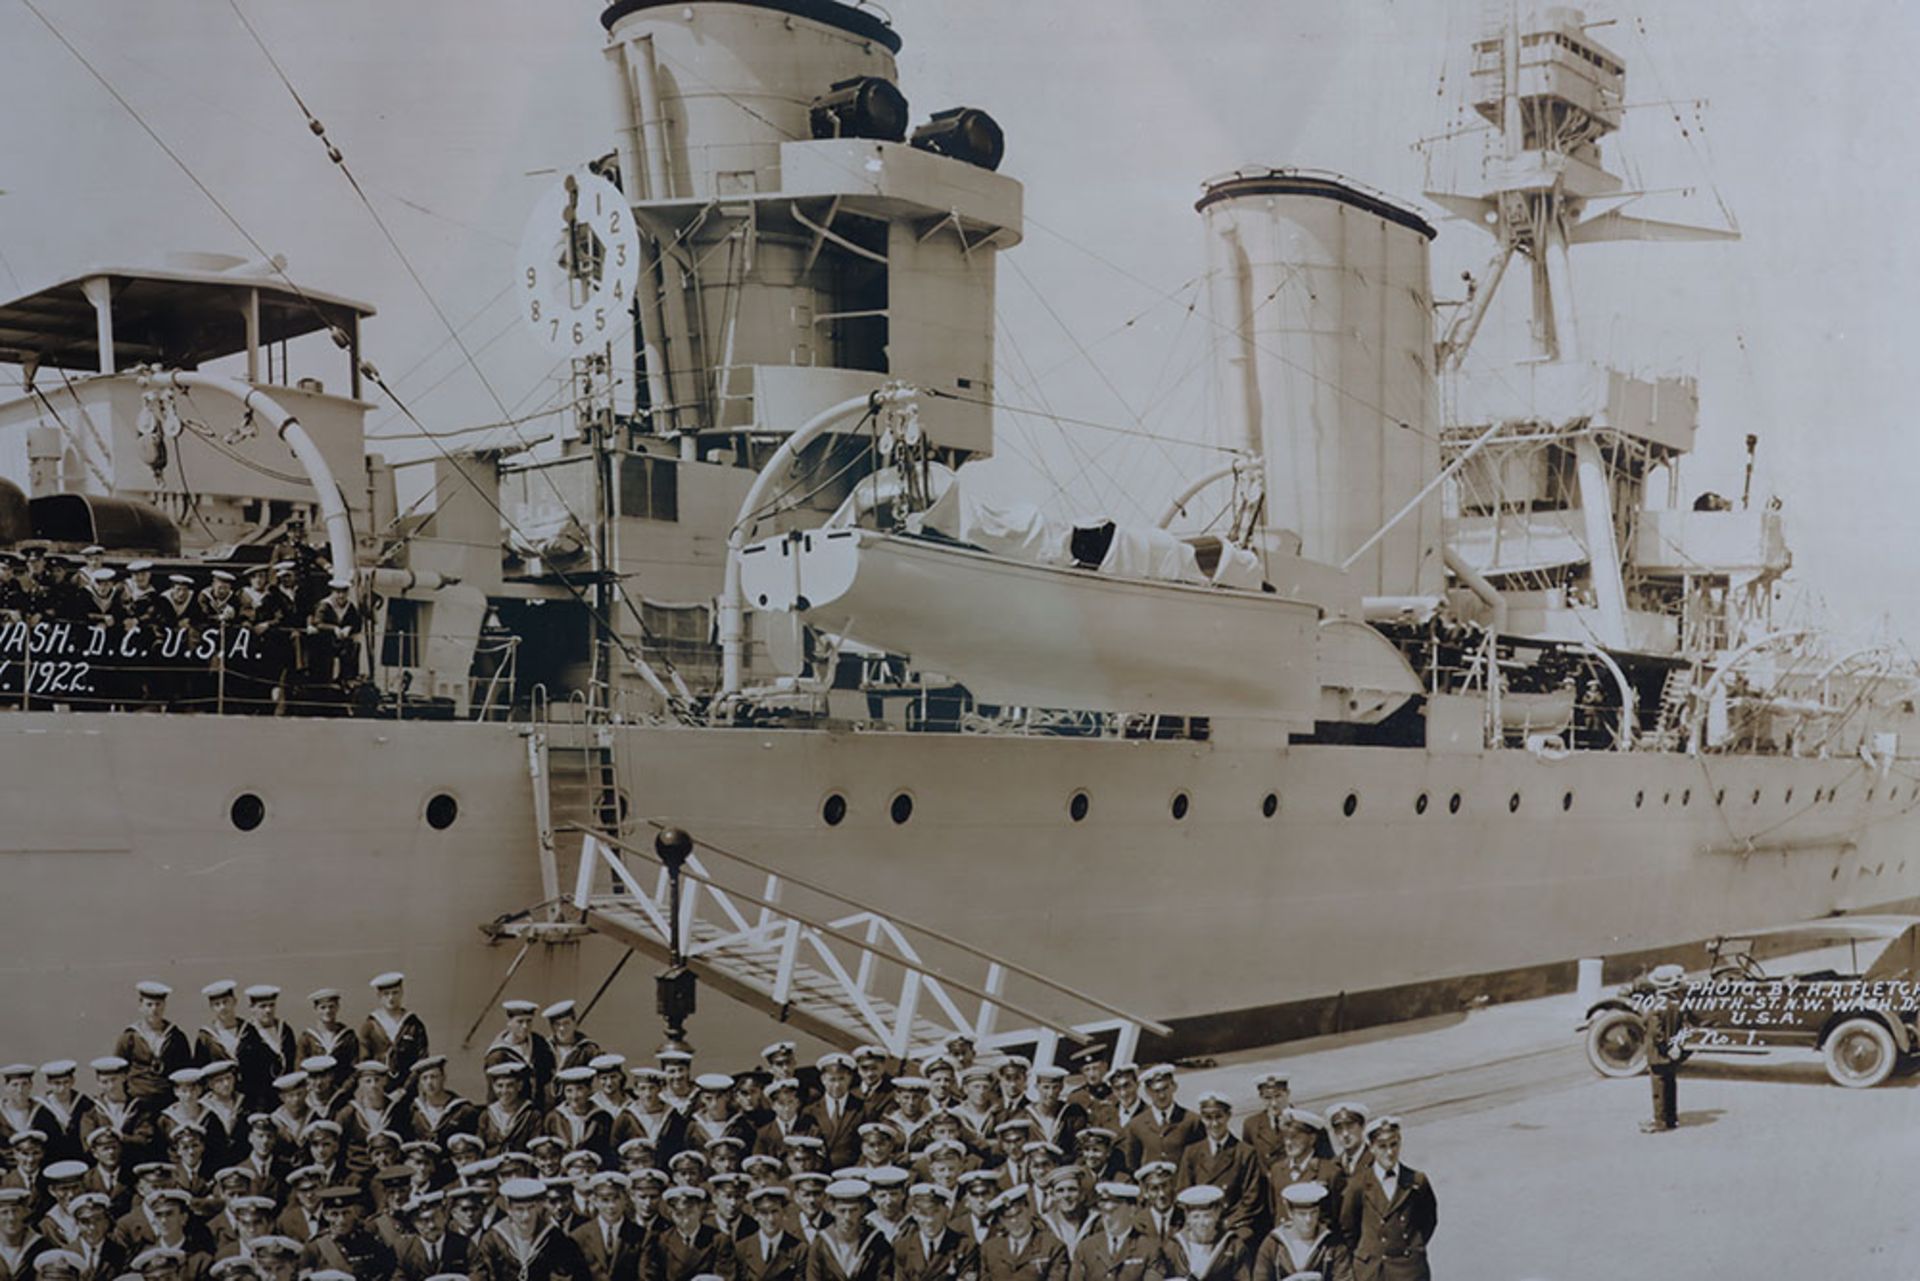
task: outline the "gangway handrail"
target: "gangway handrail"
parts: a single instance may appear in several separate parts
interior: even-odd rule
[[[786,871],[727,850],[695,837],[694,844],[749,868],[786,881],[802,889],[832,899],[853,908],[885,918],[898,927],[926,937],[1039,984],[1059,994],[1166,1038],[1173,1030],[1163,1023],[1128,1011],[1060,981],[1048,977],[933,928],[794,875]],[[625,852],[656,858],[650,850],[595,830],[589,834]],[[754,901],[756,905],[804,920],[789,909],[757,900],[752,896],[721,886],[728,894]],[[643,821],[656,828],[669,826],[662,821],[649,818]],[[565,828],[589,832],[582,824],[568,822]],[[925,971],[923,964],[908,962]],[[1025,1013],[1007,1005],[1014,1013]]]
[[[921,960],[892,952],[877,943],[808,917],[792,909],[743,891],[730,888],[688,868],[680,872],[681,879],[691,880],[731,899],[735,898],[776,913],[809,930],[854,947],[1013,1014],[1032,1020],[1038,1026],[1079,1043],[1091,1040],[1088,1034],[1008,1000],[949,976]],[[603,834],[570,824],[582,831],[586,839],[627,851],[628,847]],[[591,896],[576,893],[573,906],[591,915]],[[865,908],[867,915],[884,919],[883,914]],[[587,878],[584,872],[580,879],[583,885]]]

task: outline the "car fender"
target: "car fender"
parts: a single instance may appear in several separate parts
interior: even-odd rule
[[[1588,1009],[1576,1028],[1577,1031],[1583,1032],[1587,1031],[1595,1019],[1603,1013],[1614,1010],[1622,1010],[1633,1013],[1639,1013],[1638,1008],[1630,1001],[1616,997],[1610,997],[1597,1002]]]

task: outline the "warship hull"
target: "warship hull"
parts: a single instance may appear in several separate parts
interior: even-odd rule
[[[1578,957],[1613,957],[1614,970],[1676,954],[1721,930],[1920,901],[1920,790],[1909,762],[1623,752],[1551,757],[1530,752],[1148,741],[928,733],[625,727],[613,729],[616,770],[631,813],[682,825],[700,839],[919,921],[1170,1024],[1169,1053],[1211,1052],[1571,986]],[[6,867],[3,1009],[17,1056],[51,1056],[109,1042],[128,1017],[133,981],[156,976],[188,992],[217,977],[359,988],[369,974],[398,967],[444,1048],[491,1009],[516,953],[481,927],[544,898],[524,725],[16,711],[0,737],[0,848]],[[515,994],[583,997],[605,981],[621,949],[593,938],[531,947],[510,978]],[[650,1011],[652,989],[636,968],[610,986],[601,1027]],[[442,831],[428,823],[429,800],[451,796],[458,816]],[[262,820],[248,832],[234,824],[235,800],[260,799]],[[565,760],[571,729],[584,748],[591,730],[554,725],[552,759]],[[562,841],[559,877],[570,885],[578,845]],[[743,1040],[764,1031],[763,1016],[736,1010]],[[845,818],[829,826],[822,801],[844,796]],[[913,797],[909,820],[893,821],[893,797]],[[1083,820],[1069,813],[1076,792],[1089,798]]]

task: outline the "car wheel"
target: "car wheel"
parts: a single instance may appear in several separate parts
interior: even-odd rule
[[[1869,1088],[1881,1084],[1893,1073],[1898,1057],[1892,1035],[1883,1024],[1873,1018],[1857,1017],[1844,1022],[1834,1029],[1823,1050],[1829,1076],[1837,1084],[1850,1088]]]
[[[1621,1078],[1635,1076],[1646,1069],[1646,1043],[1644,1026],[1639,1016],[1631,1010],[1609,1009],[1596,1015],[1589,1026],[1585,1044],[1587,1058],[1595,1070],[1603,1076]]]

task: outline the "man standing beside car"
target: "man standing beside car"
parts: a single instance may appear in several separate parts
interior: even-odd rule
[[[1656,1133],[1677,1128],[1677,1077],[1681,1056],[1681,1021],[1678,1000],[1685,970],[1678,964],[1664,964],[1654,968],[1648,977],[1653,989],[1641,1011],[1645,1039],[1647,1064],[1652,1088],[1653,1117],[1639,1127],[1645,1133]]]

